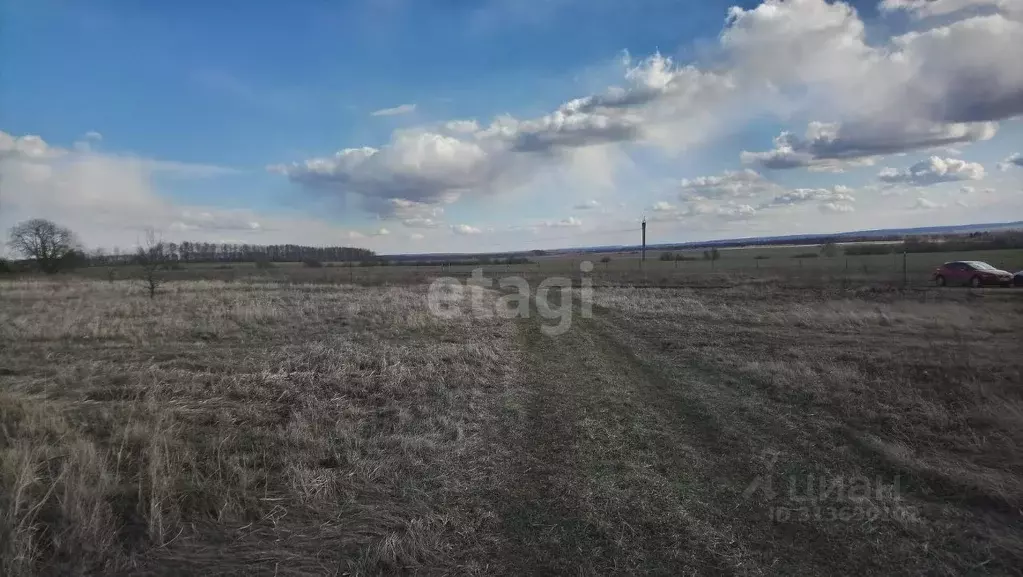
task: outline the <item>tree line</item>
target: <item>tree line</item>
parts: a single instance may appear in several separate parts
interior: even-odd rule
[[[343,261],[362,261],[375,260],[376,256],[373,251],[361,248],[340,246],[317,247],[290,244],[268,245],[197,242],[184,241],[179,243],[169,242],[162,244],[159,257],[173,262],[190,263],[266,262]],[[93,251],[88,257],[92,264],[123,264],[133,262],[134,253],[122,254],[116,250],[109,254],[99,251]]]
[[[139,264],[158,262],[164,266],[177,263],[281,262],[377,261],[377,256],[372,250],[342,246],[318,247],[291,244],[269,245],[199,242],[185,241],[178,243],[160,241],[150,232],[146,244],[133,251],[121,252],[119,248],[109,252],[99,249],[86,251],[71,230],[46,219],[33,219],[18,224],[11,229],[9,235],[9,248],[25,259],[24,264],[49,274],[84,266],[101,266]],[[0,272],[13,268],[10,264],[0,261]]]

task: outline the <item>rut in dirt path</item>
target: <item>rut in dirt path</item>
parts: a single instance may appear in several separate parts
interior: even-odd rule
[[[686,502],[693,479],[686,474],[686,464],[695,458],[686,440],[677,436],[677,427],[639,390],[665,388],[668,383],[649,384],[654,375],[618,354],[609,354],[608,344],[589,321],[579,318],[568,332],[553,338],[542,334],[540,318],[522,319],[520,337],[524,346],[523,388],[518,416],[508,421],[502,435],[513,456],[500,498],[500,551],[495,552],[508,572],[533,574],[645,572],[659,574],[728,573],[736,554],[729,550],[730,537],[708,527],[691,515]]]
[[[806,415],[776,404],[732,375],[712,370],[698,352],[663,346],[663,335],[613,311],[600,309],[590,319],[575,316],[570,330],[556,337],[546,337],[536,316],[518,321],[522,348],[521,387],[497,437],[507,456],[490,497],[497,521],[490,528],[489,571],[510,574],[594,574],[889,575],[894,567],[914,567],[945,575],[941,559],[930,557],[923,568],[919,551],[927,546],[926,538],[891,520],[852,523],[812,519],[778,523],[771,516],[775,503],[760,493],[751,497],[745,492],[764,470],[764,449],[784,451],[786,470],[774,473],[778,484],[788,475],[803,476],[835,465],[841,473],[870,471],[854,454],[827,455],[817,443],[833,433],[810,426]]]

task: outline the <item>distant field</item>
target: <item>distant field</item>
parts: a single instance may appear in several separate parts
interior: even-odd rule
[[[171,271],[153,300],[134,279],[132,266],[0,281],[0,575],[476,575],[571,574],[912,575],[1015,574],[1023,564],[1023,354],[1023,290],[901,287],[894,257],[810,259],[801,266],[789,256],[802,248],[767,249],[759,271],[750,251],[724,251],[719,262],[640,263],[627,255],[562,257],[525,265],[485,267],[488,275],[523,274],[534,284],[527,318],[471,315],[440,318],[428,310],[427,282],[441,275],[468,275],[472,267],[343,267],[195,265]],[[583,316],[579,287],[552,294],[556,303],[573,311],[571,328],[555,338],[540,330],[555,321],[538,315],[534,282],[558,274],[578,278],[583,259],[596,260],[593,316]],[[930,269],[944,260],[982,258],[1007,269],[1021,251],[911,255],[912,285],[927,284]],[[501,292],[486,291],[483,308],[495,311]]]
[[[805,258],[792,258],[800,254],[818,252],[819,247],[721,248],[719,261],[702,260],[703,251],[673,251],[695,260],[663,262],[659,260],[662,251],[648,251],[646,261],[642,262],[638,253],[580,254],[534,257],[532,263],[517,265],[489,265],[417,266],[408,264],[385,266],[358,266],[351,263],[325,263],[324,268],[309,268],[300,263],[280,263],[266,269],[257,268],[255,263],[185,264],[178,270],[166,272],[167,278],[177,280],[254,280],[369,284],[414,284],[445,276],[466,276],[478,267],[491,277],[499,275],[546,276],[559,275],[579,278],[581,264],[588,261],[594,265],[590,278],[599,284],[615,285],[650,284],[665,286],[686,286],[694,284],[721,284],[721,274],[731,277],[772,280],[796,284],[861,283],[903,283],[903,259],[902,254]],[[911,253],[906,256],[906,282],[914,287],[931,284],[930,275],[937,266],[951,260],[983,260],[1012,272],[1023,270],[1023,249],[938,253]],[[83,268],[77,275],[97,279],[124,279],[133,276],[133,266]],[[606,256],[610,262],[600,262]]]

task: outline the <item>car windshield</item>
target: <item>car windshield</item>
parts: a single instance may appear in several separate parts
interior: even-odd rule
[[[965,263],[977,270],[997,270],[996,268],[989,264],[985,262],[977,261],[970,261]]]

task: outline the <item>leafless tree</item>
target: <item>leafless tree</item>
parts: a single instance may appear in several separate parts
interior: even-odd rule
[[[144,243],[140,243],[135,256],[135,262],[140,268],[140,279],[152,300],[157,291],[164,281],[162,273],[169,265],[168,257],[165,250],[164,242],[157,237],[156,232],[149,228],[146,233],[146,239]]]
[[[76,244],[73,233],[69,230],[45,219],[32,219],[18,224],[10,230],[10,247],[25,257],[34,260],[42,271],[48,274],[53,274],[59,271],[73,254],[76,248]]]

